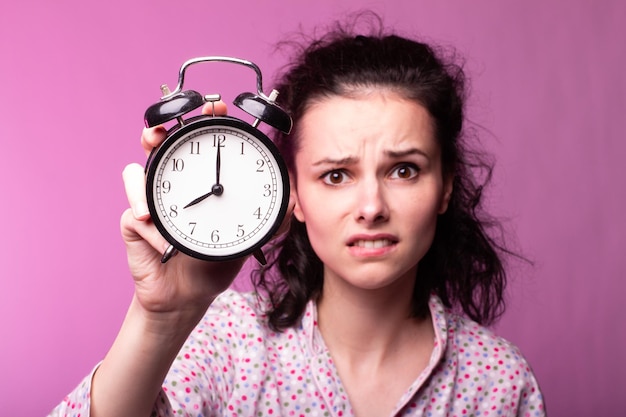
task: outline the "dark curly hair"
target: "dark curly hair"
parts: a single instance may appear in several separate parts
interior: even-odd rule
[[[294,163],[299,141],[298,123],[312,102],[323,97],[347,95],[364,87],[378,87],[393,91],[424,106],[433,119],[436,139],[441,147],[443,175],[453,179],[453,188],[447,211],[439,216],[432,246],[420,261],[413,297],[413,316],[424,317],[428,315],[428,300],[431,293],[438,295],[446,306],[462,310],[468,317],[482,324],[490,324],[504,312],[504,293],[506,278],[502,255],[509,252],[486,231],[500,225],[484,214],[481,205],[483,187],[491,177],[492,165],[478,153],[470,150],[464,132],[466,89],[466,81],[462,65],[430,45],[385,32],[377,17],[374,29],[365,35],[355,34],[354,25],[337,26],[320,38],[307,41],[307,46],[301,46],[297,57],[284,71],[276,87],[279,92],[278,103],[290,113],[294,121],[293,135],[277,134],[275,140],[291,172],[297,175]],[[268,252],[269,264],[254,274],[255,287],[268,293],[272,304],[268,317],[273,328],[280,330],[296,324],[303,312],[307,302],[320,296],[323,285],[323,265],[311,246],[304,224],[292,218],[288,232],[274,242]]]

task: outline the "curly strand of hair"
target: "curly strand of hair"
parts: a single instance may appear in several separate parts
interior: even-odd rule
[[[262,270],[255,272],[253,282],[257,290],[261,289],[268,294],[272,307],[268,314],[270,326],[275,330],[279,331],[293,325],[300,317],[307,302],[318,297],[321,293],[323,282],[323,265],[310,245],[304,224],[292,218],[289,232],[272,244],[268,249],[268,263]],[[268,282],[269,271],[275,268],[280,276]]]

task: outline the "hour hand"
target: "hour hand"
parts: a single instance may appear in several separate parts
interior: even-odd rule
[[[214,184],[212,188],[211,192],[210,192],[199,197],[195,199],[183,207],[187,208],[194,205],[199,203],[212,195],[216,195],[218,196],[222,194],[223,192],[223,186],[220,184]]]

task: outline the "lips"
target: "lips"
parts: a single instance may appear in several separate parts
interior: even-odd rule
[[[357,236],[353,236],[347,243],[349,247],[369,249],[379,249],[395,245],[399,240],[393,236],[387,235],[383,235],[369,236],[359,235]]]

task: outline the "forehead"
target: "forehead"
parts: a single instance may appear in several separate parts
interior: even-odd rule
[[[395,92],[383,90],[372,90],[349,96],[336,95],[319,98],[309,104],[301,119],[297,130],[298,152],[315,153],[358,153],[368,149],[383,151],[397,148],[416,147],[428,153],[438,153],[439,149],[434,137],[432,118],[426,109],[417,102],[407,99]]]

